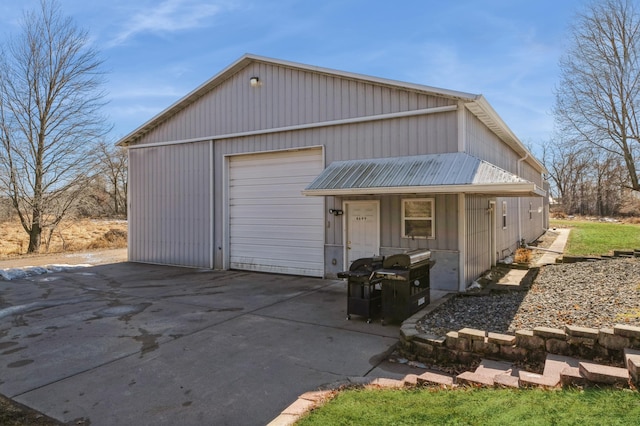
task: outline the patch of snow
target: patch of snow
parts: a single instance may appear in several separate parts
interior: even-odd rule
[[[18,268],[12,268],[0,269],[0,276],[3,280],[8,281],[30,277],[55,272],[64,272],[93,266],[94,265],[86,264],[71,265],[65,264],[53,264],[51,265],[45,265],[44,267],[38,266],[29,266]]]
[[[467,291],[471,290],[480,289],[482,288],[480,284],[476,281],[473,281],[473,283],[467,287]]]

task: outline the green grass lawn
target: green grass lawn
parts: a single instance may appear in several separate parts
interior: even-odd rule
[[[310,413],[297,424],[302,426],[319,425],[600,425],[626,425],[637,424],[640,420],[640,394],[634,391],[614,390],[536,390],[484,389],[432,390],[424,388],[416,390],[345,390],[324,406]]]
[[[572,229],[564,254],[577,256],[588,255],[596,255],[607,254],[614,250],[627,250],[640,249],[640,225],[572,220],[550,220],[551,227],[567,227]]]
[[[500,389],[460,389],[453,391],[446,391],[423,388],[411,390],[373,390],[355,389],[342,391],[324,406],[312,412],[297,423],[302,426],[317,425],[572,425],[623,425],[640,424],[640,393],[636,391],[597,389],[578,390]],[[627,250],[640,249],[640,225],[569,220],[551,220],[551,227],[568,227],[572,228],[565,254],[576,255],[595,255],[606,254],[614,250]]]

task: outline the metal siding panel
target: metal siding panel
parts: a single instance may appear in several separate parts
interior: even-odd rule
[[[518,246],[518,212],[517,208],[518,198],[496,198],[496,205],[498,210],[497,218],[498,222],[497,231],[497,249],[499,253],[499,258],[503,258],[514,253]],[[503,230],[502,223],[502,202],[507,201],[507,228]]]
[[[404,89],[390,88],[371,83],[268,64],[254,63],[241,70],[212,90],[140,139],[139,143],[148,143],[189,139],[241,132],[265,128],[274,128],[329,120],[359,117],[374,114],[406,111],[424,105],[442,106],[455,103],[451,99],[431,97]],[[248,83],[250,76],[260,76],[261,86],[253,89]]]
[[[482,159],[490,162],[504,169],[513,173],[517,173],[516,165],[517,161],[520,157],[510,148],[494,133],[475,116],[468,110],[466,111],[467,133],[468,140],[467,143],[467,149],[470,154]]]
[[[140,171],[132,174],[131,189],[133,202],[130,226],[132,261],[200,267],[209,267],[210,223],[209,199],[210,193],[208,143],[137,149],[131,151],[132,169]]]
[[[466,203],[467,232],[466,263],[465,283],[469,284],[473,280],[477,278],[485,271],[490,269],[491,265],[489,245],[490,238],[489,233],[489,216],[487,212],[489,200],[489,198],[477,196],[466,196]]]

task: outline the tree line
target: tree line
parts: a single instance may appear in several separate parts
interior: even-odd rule
[[[553,187],[555,199],[567,214],[608,215],[640,215],[640,192],[638,151],[640,147],[640,19],[637,2],[630,0],[604,0],[590,3],[577,17],[571,28],[567,49],[560,62],[560,81],[556,91],[555,115],[558,135],[556,139],[545,144],[543,150],[543,160],[549,172],[549,180]]]
[[[93,216],[113,215],[125,217],[127,208],[127,152],[106,140],[111,128],[102,113],[105,102],[103,62],[90,41],[88,33],[63,14],[56,0],[41,0],[39,8],[24,13],[19,33],[0,48],[0,215],[17,216],[29,238],[28,252],[39,252],[43,233],[53,233],[61,220],[72,215]],[[558,136],[544,145],[542,157],[553,189],[553,197],[568,214],[611,215],[626,214],[640,215],[640,183],[638,174],[640,142],[640,22],[637,0],[602,0],[587,4],[571,27],[567,49],[560,62],[560,79],[556,91],[555,115]]]
[[[41,0],[39,9],[24,13],[19,32],[0,48],[0,201],[10,204],[12,214],[16,215],[29,237],[28,253],[39,252],[43,235],[51,235],[64,218],[74,215],[90,215],[103,214],[126,215],[127,181],[127,156],[124,150],[107,143],[105,139],[111,128],[102,113],[105,102],[103,62],[89,41],[89,34],[63,13],[55,0]]]

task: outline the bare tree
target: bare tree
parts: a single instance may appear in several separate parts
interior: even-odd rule
[[[578,212],[580,203],[580,190],[581,178],[587,174],[589,162],[585,149],[574,141],[555,140],[543,146],[543,161],[549,173],[549,177],[553,188],[559,197],[565,212],[571,214]]]
[[[634,1],[624,0],[604,0],[591,3],[584,14],[580,15],[572,32],[571,46],[560,63],[562,77],[556,96],[555,113],[565,137],[587,142],[600,149],[620,157],[626,168],[628,186],[635,190],[640,190],[637,151],[640,147],[640,131],[638,117],[640,98],[640,18]]]
[[[103,142],[98,145],[98,150],[99,160],[102,166],[102,174],[108,179],[108,185],[106,189],[110,196],[112,201],[113,214],[118,216],[127,214],[128,167],[128,154],[126,148],[118,147]]]
[[[0,162],[2,186],[10,198],[24,229],[29,235],[28,252],[39,252],[43,229],[53,231],[70,209],[92,174],[95,142],[107,133],[106,121],[99,112],[104,105],[104,94],[100,89],[103,81],[102,63],[96,50],[90,46],[87,32],[78,28],[70,18],[64,16],[55,0],[41,0],[39,10],[25,12],[21,25],[21,33],[7,43],[0,55]]]
[[[619,214],[622,206],[623,192],[626,169],[621,164],[620,158],[606,151],[600,150],[586,143],[581,144],[573,140],[558,139],[543,145],[543,161],[549,173],[549,177],[553,192],[557,195],[565,214],[583,214],[603,216]]]

